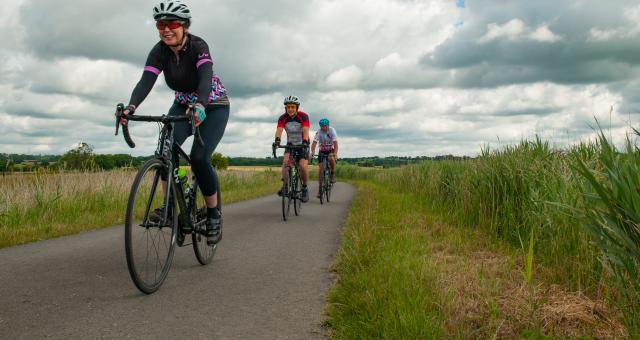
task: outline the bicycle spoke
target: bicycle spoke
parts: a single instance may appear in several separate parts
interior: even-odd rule
[[[145,216],[143,217],[143,221],[147,221],[148,219],[148,214],[150,210],[151,206],[152,203],[155,197],[155,194],[157,186],[159,176],[159,172],[157,171],[156,171],[153,182],[152,181],[151,189],[145,210]]]

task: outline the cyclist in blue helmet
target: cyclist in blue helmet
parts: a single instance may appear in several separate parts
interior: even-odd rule
[[[315,134],[311,149],[312,159],[315,154],[316,147],[319,143],[319,154],[328,157],[331,175],[332,184],[336,182],[335,170],[336,162],[338,158],[338,136],[334,128],[330,126],[330,122],[327,118],[323,118],[319,121],[320,129]],[[319,165],[318,170],[318,178],[321,179],[321,168]],[[318,190],[318,198],[320,195],[320,190]]]

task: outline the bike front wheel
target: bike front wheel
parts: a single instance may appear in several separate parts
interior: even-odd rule
[[[324,171],[323,171],[319,173],[321,177],[319,181],[319,197],[321,205],[324,203]]]
[[[291,199],[290,195],[291,195],[287,182],[285,182],[282,188],[282,211],[283,221],[287,221],[289,215]]]
[[[332,184],[330,176],[331,176],[329,172],[327,171],[325,175],[324,182],[324,189],[323,191],[325,196],[325,200],[328,204],[330,201],[330,199],[332,187],[333,184]]]
[[[175,250],[178,225],[178,216],[176,206],[175,194],[170,190],[168,200],[166,189],[162,186],[161,174],[168,172],[167,168],[160,159],[151,159],[144,164],[137,174],[131,189],[125,219],[125,247],[128,269],[132,280],[138,289],[146,294],[150,294],[158,290],[167,276],[171,265]],[[163,210],[157,209],[168,203]]]

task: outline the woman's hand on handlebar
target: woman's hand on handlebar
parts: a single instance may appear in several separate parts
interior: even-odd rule
[[[135,105],[131,104],[129,104],[122,112],[122,116],[120,119],[120,124],[123,125],[127,125],[127,120],[123,117],[130,114],[134,114],[136,107]]]
[[[206,114],[204,106],[200,103],[196,103],[193,108],[193,115],[195,122],[195,126],[198,127],[206,118]],[[188,111],[190,109],[187,109],[187,113]]]

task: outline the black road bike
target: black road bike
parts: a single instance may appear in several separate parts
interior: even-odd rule
[[[117,136],[121,118],[131,121],[154,122],[158,123],[160,132],[154,157],[142,165],[135,178],[131,188],[125,218],[125,247],[128,269],[132,280],[138,289],[144,293],[150,294],[158,290],[167,276],[174,256],[176,246],[192,246],[199,264],[205,265],[211,263],[218,245],[208,245],[206,235],[206,206],[195,176],[185,175],[185,169],[179,167],[181,162],[190,167],[191,163],[189,157],[174,140],[174,122],[190,122],[195,143],[204,144],[193,119],[193,105],[190,105],[185,115],[170,116],[166,115],[158,116],[123,115],[124,105],[118,104],[116,110],[116,134]],[[129,134],[128,125],[122,125],[124,139],[132,149],[136,146]],[[217,190],[218,208],[221,212],[221,195]],[[185,242],[190,235],[191,243]]]
[[[274,145],[272,152],[274,158],[276,158],[276,152],[277,148],[282,148],[289,151],[289,160],[286,166],[287,178],[284,179],[283,186],[281,190],[282,194],[282,212],[283,220],[287,221],[291,207],[293,204],[295,216],[297,216],[301,213],[302,193],[302,182],[301,171],[299,165],[299,161],[302,157],[302,153],[306,150],[306,146],[295,146],[288,143],[286,146]]]
[[[331,180],[330,169],[328,158],[328,155],[320,153],[318,156],[318,163],[322,170],[320,174],[320,184],[319,189],[320,203],[322,204],[325,202],[330,202],[331,191],[333,184]]]

